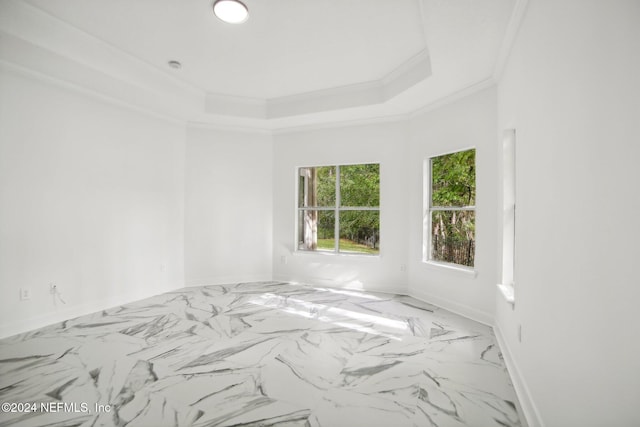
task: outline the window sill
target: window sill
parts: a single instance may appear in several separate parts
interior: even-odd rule
[[[515,294],[513,285],[511,284],[505,285],[507,284],[497,284],[497,286],[505,300],[510,304],[513,305],[515,304]]]
[[[299,250],[295,250],[293,253],[294,256],[311,256],[332,257],[336,257],[343,258],[341,257],[352,258],[359,258],[357,259],[376,261],[380,259],[381,255],[379,254],[375,255],[371,254],[351,253],[338,252],[322,251],[313,251]]]
[[[462,274],[466,276],[475,278],[477,276],[477,272],[475,269],[454,265],[456,264],[450,264],[432,261],[424,261],[424,264],[428,266],[436,269],[440,269],[454,272]]]

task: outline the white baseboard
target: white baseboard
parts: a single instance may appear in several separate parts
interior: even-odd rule
[[[241,283],[258,282],[266,282],[275,280],[271,276],[263,275],[252,275],[248,276],[229,275],[227,276],[217,276],[205,277],[194,279],[189,279],[184,286],[188,287],[209,286],[220,285],[225,285]]]
[[[296,279],[284,276],[274,276],[273,280],[284,282],[298,283],[313,286],[319,286],[337,289],[342,289],[355,291],[372,292],[407,295],[407,289],[399,286],[386,286],[364,285],[358,284],[358,286],[354,286],[351,282],[341,282],[333,279],[311,278]]]
[[[115,296],[105,299],[94,300],[73,306],[66,306],[62,307],[58,310],[27,319],[22,319],[12,322],[0,325],[0,339],[27,332],[67,320],[140,300],[172,290],[173,289],[169,288],[160,291],[156,290],[151,293],[136,292]]]
[[[494,323],[494,319],[491,314],[474,308],[445,299],[423,292],[414,289],[406,293],[410,296],[423,301],[434,305],[462,316],[486,325],[492,327]]]
[[[306,278],[301,280],[296,280],[290,277],[284,276],[275,276],[273,279],[285,282],[296,282],[318,286],[324,286],[332,288],[356,290],[394,294],[410,296],[417,299],[444,309],[491,327],[493,326],[494,320],[493,316],[489,313],[464,305],[457,303],[422,292],[410,290],[403,286],[391,286],[379,287],[368,285],[355,288],[346,283],[342,283],[331,279]]]
[[[493,328],[499,346],[519,401],[522,412],[528,427],[544,427],[545,425],[535,404],[525,380],[521,374],[517,364],[512,356],[511,351],[497,323]]]

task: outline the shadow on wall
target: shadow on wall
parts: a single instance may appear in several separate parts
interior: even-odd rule
[[[293,274],[293,280],[303,282],[342,288],[352,290],[364,290],[366,289],[362,280],[360,269],[340,263],[320,262],[305,263],[303,274]]]

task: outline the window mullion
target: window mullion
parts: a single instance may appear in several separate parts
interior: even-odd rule
[[[433,206],[429,209],[432,211],[473,211],[475,210],[475,206]]]
[[[298,195],[299,199],[297,221],[298,251],[315,251],[338,254],[379,254],[379,222],[380,206],[359,206],[379,199],[379,164],[356,164],[352,165],[337,165],[299,168]],[[308,191],[317,191],[308,187],[312,184],[305,185],[303,177],[314,172],[318,173],[318,195],[322,195],[321,200],[309,199]],[[348,206],[344,206],[342,191],[345,187],[341,181],[343,173],[348,179],[346,197]],[[348,237],[346,243],[340,240],[341,233]],[[333,238],[333,245],[328,247],[329,237]],[[331,182],[335,186],[331,190]],[[306,244],[307,240],[313,244]],[[307,239],[308,234],[312,239]]]
[[[347,207],[341,206],[340,209],[342,211],[379,211],[380,209],[379,207],[363,206],[364,207],[356,206],[351,206]]]
[[[425,221],[426,260],[431,261],[456,264],[473,268],[475,261],[475,231],[476,217],[475,194],[476,179],[475,170],[475,148],[431,157],[425,170],[428,174],[428,179],[423,180],[424,184],[428,183],[428,193],[429,197],[424,199],[428,204]],[[447,199],[456,206],[443,206]],[[470,205],[461,205],[466,202]],[[447,198],[453,196],[452,200]],[[442,201],[443,196],[447,197]]]
[[[336,253],[339,252],[339,239],[340,223],[339,225],[340,218],[340,214],[339,216],[341,202],[340,201],[340,167],[338,164],[336,167],[336,178],[335,182],[336,187],[335,192],[336,195],[334,221],[334,250]]]

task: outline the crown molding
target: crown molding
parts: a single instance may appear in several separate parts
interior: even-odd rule
[[[273,135],[273,131],[271,129],[264,127],[240,125],[208,122],[190,121],[186,123],[187,129],[199,129],[226,132],[257,134],[269,136]]]
[[[513,9],[499,50],[493,73],[493,78],[499,82],[514,44],[525,16],[529,0],[516,0],[516,2]]]
[[[89,34],[25,2],[6,0],[0,4],[0,62],[4,69],[63,88],[140,113],[184,126],[187,120],[196,113],[201,113],[204,106],[204,97],[203,93],[169,75]]]
[[[178,94],[158,92],[147,86],[141,86],[134,82],[118,78],[106,73],[15,36],[7,33],[0,29],[0,60],[7,64],[11,64],[18,69],[31,70],[33,74],[41,77],[46,76],[48,81],[56,81],[74,88],[83,90],[88,94],[99,95],[104,99],[109,99],[132,107],[170,117],[176,120],[185,120],[198,109],[191,98],[183,97]]]
[[[202,89],[195,87],[163,69],[147,62],[110,43],[99,37],[88,33],[82,29],[26,1],[3,0],[0,18],[0,28],[5,31],[18,37],[64,56],[72,58],[88,66],[99,69],[118,78],[136,79],[139,84],[148,85],[163,91],[178,91],[191,96],[202,97],[203,93]],[[83,61],[85,56],[91,58],[91,62]]]
[[[433,102],[425,105],[407,114],[407,119],[412,119],[429,112],[455,102],[482,90],[489,88],[496,85],[496,80],[491,76],[481,80],[466,87],[447,96],[440,98]]]
[[[361,126],[385,123],[393,123],[405,121],[409,118],[406,114],[391,114],[389,115],[378,116],[358,119],[334,120],[320,123],[295,126],[291,126],[276,128],[271,130],[272,135],[281,135],[309,131],[340,128]]]
[[[185,83],[170,74],[139,59],[25,2],[6,0],[0,6],[0,60],[4,65],[39,78],[131,109],[185,125],[221,130],[279,134],[301,131],[407,120],[456,101],[475,92],[493,86],[498,80],[524,17],[528,0],[516,0],[502,44],[493,75],[449,95],[410,111],[402,111],[392,105],[384,106],[387,101],[431,76],[431,65],[429,52],[424,49],[378,80],[277,98],[264,99],[207,93]],[[358,112],[354,108],[379,105],[368,112]]]
[[[212,93],[205,94],[205,113],[239,117],[262,119],[267,119],[267,101],[263,99]]]
[[[465,98],[475,93],[495,86],[496,82],[492,77],[488,77],[448,96],[442,98],[407,113],[393,114],[357,119],[334,120],[321,123],[296,126],[289,126],[272,129],[274,135],[293,133],[305,131],[318,130],[334,128],[358,126],[380,123],[388,123],[406,121],[416,118],[431,111],[436,110]]]
[[[430,58],[427,50],[423,49],[415,55],[378,80],[331,88],[323,90],[277,98],[267,100],[267,118],[278,118],[358,107],[384,103],[431,76],[431,67]]]
[[[427,50],[423,49],[411,58],[399,66],[380,80],[383,88],[384,101],[388,101],[396,96],[409,89],[415,85],[431,77],[432,72],[430,56]]]
[[[265,119],[258,120],[217,115],[200,115],[202,121],[196,120],[175,110],[167,110],[165,103],[147,102],[144,91],[107,76],[76,63],[71,60],[32,45],[27,42],[5,34],[0,31],[2,42],[0,46],[0,66],[18,72],[128,109],[170,122],[197,128],[203,128],[215,130],[265,134],[282,134],[325,129],[366,125],[370,124],[396,122],[408,120],[456,101],[495,84],[495,80],[491,77],[471,85],[450,95],[408,113],[378,114],[372,117],[353,119],[331,119],[312,124],[277,127],[277,122]],[[237,98],[250,105],[256,100],[249,98]],[[224,123],[229,120],[235,120],[239,123]]]
[[[267,119],[275,119],[303,115],[371,105],[383,103],[384,101],[382,84],[378,81],[366,82],[331,88],[316,91],[269,99],[267,101]]]
[[[77,84],[54,77],[45,73],[0,59],[0,69],[21,76],[44,82],[51,85],[63,88],[72,92],[78,93],[93,99],[123,108],[141,114],[176,125],[184,126],[185,122],[184,119],[176,117],[170,114],[164,114],[153,109],[142,107],[109,95],[93,90],[87,88]]]
[[[381,104],[391,99],[431,76],[431,61],[427,50],[423,49],[415,55],[378,80],[324,89],[316,91],[266,99],[253,98],[213,93],[206,93],[205,113],[249,118],[266,119],[277,119],[336,110]]]
[[[36,6],[23,1],[5,0],[1,5],[0,30],[50,52],[61,56],[129,85],[142,87],[152,92],[176,98],[188,99],[197,114],[206,114],[250,119],[269,120],[373,105],[382,104],[431,76],[431,64],[429,54],[425,48],[377,80],[330,88],[322,90],[267,99],[261,99],[215,93],[207,93],[181,80],[165,70],[148,63]],[[81,86],[87,79],[78,79]]]

